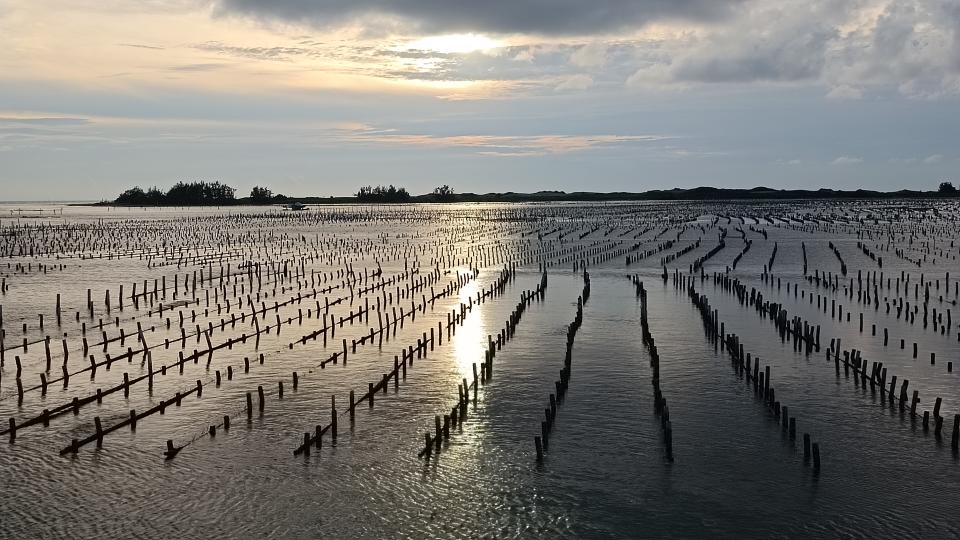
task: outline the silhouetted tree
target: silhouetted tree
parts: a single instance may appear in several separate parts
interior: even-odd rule
[[[147,205],[153,205],[155,206],[164,204],[165,195],[156,187],[152,187],[148,189],[145,195]]]
[[[140,205],[144,204],[146,200],[146,194],[142,188],[137,186],[122,192],[117,198],[115,202],[119,204]]]
[[[434,189],[432,195],[434,200],[439,201],[448,201],[453,199],[454,195],[454,191],[447,185],[443,185],[438,187]]]
[[[944,181],[939,184],[938,193],[945,195],[955,195],[957,192],[957,188],[953,184],[953,183],[948,181]]]
[[[219,182],[208,183],[204,182],[194,182],[190,183],[178,182],[166,194],[166,204],[177,205],[212,205],[232,203],[235,199],[235,189]]]
[[[409,202],[410,196],[405,188],[397,188],[392,184],[387,187],[381,186],[372,187],[368,186],[362,186],[356,194],[358,201],[363,202],[394,203]]]
[[[138,206],[154,206],[164,204],[164,195],[157,187],[152,187],[145,192],[141,187],[137,186],[123,192],[115,201],[118,204]]]
[[[273,197],[272,191],[266,187],[255,186],[251,191],[250,197],[252,201],[256,202],[261,203],[269,202]]]

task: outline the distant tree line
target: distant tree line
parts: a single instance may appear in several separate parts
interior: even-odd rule
[[[215,205],[230,204],[235,201],[235,189],[219,182],[201,182],[178,182],[165,193],[161,192],[158,188],[152,187],[145,191],[139,186],[126,190],[114,201],[118,204],[129,205],[175,205],[179,206],[196,205]]]
[[[138,186],[124,192],[112,202],[103,201],[102,205],[149,206],[276,204],[296,201],[311,204],[399,203],[456,202],[528,202],[664,200],[785,199],[875,199],[941,197],[960,197],[960,190],[950,180],[942,180],[935,191],[905,190],[885,192],[860,189],[848,191],[823,188],[816,190],[786,190],[758,187],[752,189],[701,187],[687,189],[653,190],[641,192],[573,192],[555,191],[487,193],[456,193],[447,185],[438,186],[431,192],[421,195],[411,195],[406,188],[393,186],[363,186],[352,196],[311,196],[294,199],[273,192],[265,187],[255,186],[248,197],[236,198],[234,189],[218,182],[180,182],[165,193],[154,186],[146,190]]]
[[[282,194],[275,194],[269,189],[264,187],[256,186],[252,188],[248,201],[255,204],[260,204],[283,203],[288,201],[288,198]]]
[[[382,186],[362,186],[356,194],[357,202],[388,203],[400,203],[410,201],[411,197],[405,188],[397,188],[392,184],[386,187]]]
[[[433,190],[432,196],[435,201],[440,202],[448,202],[454,200],[455,195],[453,190],[447,185],[443,185],[438,187]]]
[[[138,186],[127,190],[120,194],[114,202],[118,204],[147,206],[160,205],[164,204],[166,195],[157,188],[153,186],[146,191]]]
[[[455,200],[455,192],[447,185],[443,185],[435,188],[430,194],[416,197],[410,195],[406,188],[402,187],[398,188],[393,185],[383,186],[380,185],[376,186],[362,186],[355,195],[358,202],[369,203],[395,203],[432,201],[439,202],[450,202]]]
[[[164,193],[156,187],[152,187],[146,190],[138,186],[127,190],[122,193],[114,200],[114,204],[130,206],[188,206],[211,205],[229,205],[247,202],[258,204],[266,204],[286,201],[286,197],[280,194],[274,195],[270,189],[256,185],[252,190],[249,199],[236,199],[236,189],[219,182],[197,182],[179,182]]]

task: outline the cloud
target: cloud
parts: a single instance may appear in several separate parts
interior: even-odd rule
[[[5,116],[0,116],[0,125],[11,124],[31,125],[54,126],[61,126],[84,125],[90,122],[89,118],[73,116],[49,116],[47,115],[41,116],[25,114],[10,114]]]
[[[595,68],[603,66],[607,59],[607,45],[601,42],[594,42],[579,48],[570,55],[570,60],[573,65],[583,68]]]
[[[241,14],[310,24],[319,27],[329,27],[365,21],[381,24],[394,20],[425,33],[447,33],[465,31],[489,32],[502,34],[527,33],[550,35],[579,35],[640,27],[651,22],[677,20],[700,21],[716,21],[724,18],[745,0],[598,0],[590,2],[575,0],[562,0],[546,3],[540,0],[490,0],[481,2],[428,0],[218,0],[215,11],[220,14]]]
[[[960,30],[960,19],[951,17],[951,2],[944,0],[901,0],[894,2],[869,2],[872,16],[864,16],[864,11],[860,11],[860,20],[830,47],[833,60],[824,71],[823,77],[836,86],[846,84],[858,87],[869,86],[891,87],[905,96],[917,98],[933,98],[960,93],[960,63],[951,60],[958,49],[957,35]]]
[[[731,51],[725,55],[712,51],[702,56],[688,57],[678,64],[673,74],[676,80],[686,82],[726,83],[730,82],[745,83],[760,81],[792,82],[813,80],[819,76],[823,63],[822,56],[810,52],[823,51],[828,36],[821,34],[804,34],[781,43],[752,45],[748,42],[737,47],[742,49]]]
[[[863,93],[860,89],[844,84],[830,89],[826,96],[829,99],[835,99],[839,100],[848,99],[859,99],[863,97]]]
[[[233,46],[227,45],[220,42],[207,42],[191,46],[195,49],[202,51],[221,54],[229,56],[263,60],[289,60],[293,57],[302,56],[317,56],[316,51],[302,47],[277,46],[269,47],[255,47]]]
[[[775,83],[825,86],[829,99],[859,99],[868,90],[892,90],[908,97],[928,99],[960,94],[960,8],[957,3],[944,0],[784,0],[775,3],[756,0],[741,5],[735,14],[720,22],[669,35],[658,46],[662,57],[637,68],[627,81],[632,86]]]
[[[139,48],[143,49],[160,50],[165,50],[165,47],[147,45],[143,44],[125,43],[120,43],[119,45],[124,47]]]
[[[858,164],[863,163],[863,159],[859,157],[853,156],[840,156],[831,162],[832,165],[854,165]]]
[[[535,55],[533,50],[529,48],[524,48],[517,53],[513,58],[514,61],[531,63],[535,59]]]
[[[377,130],[343,135],[338,139],[356,143],[373,144],[383,146],[408,146],[442,148],[457,148],[471,150],[480,155],[507,157],[526,157],[553,154],[561,154],[616,147],[657,144],[671,140],[671,137],[656,135],[613,135],[609,134],[589,135],[559,135],[555,134],[537,135],[434,135],[402,133],[394,131]]]
[[[896,158],[891,158],[887,161],[892,164],[905,165],[912,165],[921,164],[932,165],[942,163],[946,158],[941,154],[933,154],[928,156],[920,158],[916,157]]]
[[[188,72],[198,72],[215,71],[227,67],[227,64],[221,63],[196,63],[192,64],[173,66],[169,68],[171,71]]]
[[[454,58],[456,55],[452,53],[446,53],[435,51],[412,49],[407,49],[405,50],[380,50],[375,53],[381,56],[386,56],[407,59],[420,59],[443,58]]]
[[[349,58],[356,72],[363,72],[379,59],[396,58],[395,64],[369,75],[423,81],[523,81],[526,88],[538,91],[586,89],[588,73],[594,87],[618,84],[647,89],[674,89],[713,85],[787,84],[822,88],[826,99],[861,99],[865,94],[899,93],[910,98],[933,99],[960,94],[960,5],[951,0],[727,0],[602,0],[594,3],[563,0],[545,5],[537,0],[494,0],[490,2],[442,2],[438,0],[215,0],[214,13],[292,22],[327,30],[340,27],[362,37],[373,27],[384,27],[392,37],[419,37],[425,34],[483,32],[505,36],[492,58],[432,51],[374,46],[369,51],[349,46],[302,49],[292,48],[236,48],[231,54],[266,60],[310,56],[318,61]]]
[[[110,136],[104,134],[98,127],[99,121],[96,117],[59,115],[55,113],[29,113],[0,111],[0,141],[11,151],[27,148],[38,148],[42,146],[52,149],[66,145],[76,145],[94,142],[106,142],[111,140]]]
[[[819,77],[825,63],[828,46],[838,35],[837,23],[844,19],[834,13],[833,0],[789,1],[774,3],[755,3],[739,18],[709,31],[697,41],[689,53],[681,54],[675,63],[674,78],[682,81],[726,83],[730,82],[781,81],[789,82],[813,80]]]
[[[564,80],[554,88],[557,91],[585,90],[593,86],[594,82],[593,78],[588,75],[582,74],[577,74],[569,77]]]
[[[445,97],[457,81],[457,95],[478,98],[548,95],[558,90],[584,89],[589,75],[593,88],[608,90],[624,85],[645,90],[696,89],[715,85],[808,88],[830,99],[855,99],[899,93],[910,98],[934,99],[960,95],[960,4],[955,0],[600,0],[492,0],[488,2],[447,2],[440,0],[155,0],[128,5],[112,1],[104,12],[87,2],[61,2],[72,7],[49,22],[51,32],[30,33],[31,25],[5,25],[0,30],[15,42],[29,44],[27,55],[0,51],[0,64],[10,67],[0,78],[66,81],[121,88],[159,86],[234,92],[243,87],[282,91],[343,89],[400,94],[419,92]],[[458,52],[454,32],[489,40],[488,54]],[[41,21],[49,9],[19,0],[20,19]],[[86,36],[82,47],[75,46],[75,35]],[[448,48],[426,46],[447,39]],[[136,26],[148,16],[153,24]]]
[[[584,152],[603,149],[647,147],[676,150],[669,146],[675,137],[652,134],[504,134],[472,133],[454,134],[418,133],[356,121],[317,122],[259,121],[254,122],[95,116],[83,117],[57,117],[48,113],[21,114],[0,111],[0,145],[23,146],[27,144],[52,148],[84,143],[135,144],[151,145],[176,142],[213,145],[248,143],[265,139],[291,146],[335,148],[356,145],[384,148],[454,149],[485,156],[526,157]]]

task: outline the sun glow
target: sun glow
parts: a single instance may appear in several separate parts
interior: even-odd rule
[[[492,49],[502,46],[500,42],[484,35],[469,33],[465,34],[451,34],[426,37],[406,44],[407,49],[430,51],[447,54],[452,53],[467,53]]]

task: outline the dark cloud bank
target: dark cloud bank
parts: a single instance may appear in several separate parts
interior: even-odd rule
[[[478,31],[496,33],[530,33],[556,35],[568,35],[611,31],[644,24],[654,21],[675,19],[705,21],[724,19],[742,0],[464,0],[219,0],[217,6],[220,13],[242,14],[311,23],[320,26],[336,25],[348,20],[372,16],[391,16],[402,20],[425,32]]]

